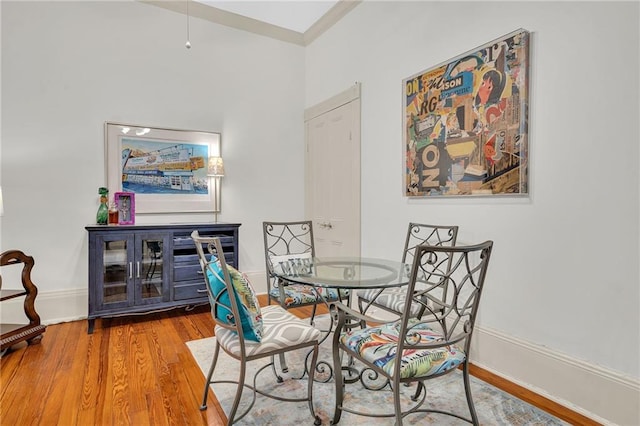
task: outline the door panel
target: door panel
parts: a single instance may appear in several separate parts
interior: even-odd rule
[[[307,156],[307,216],[313,220],[316,254],[320,256],[359,256],[360,252],[360,103],[358,98],[331,109],[312,118],[306,122]]]

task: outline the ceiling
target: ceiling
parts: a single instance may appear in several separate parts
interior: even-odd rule
[[[282,1],[260,0],[237,0],[227,1],[205,0],[193,0],[200,3],[241,15],[261,21],[297,32],[304,33],[336,4],[339,0],[296,0]]]
[[[212,22],[303,46],[307,45],[337,22],[363,0],[228,0],[224,1],[212,0],[137,0],[141,2]]]

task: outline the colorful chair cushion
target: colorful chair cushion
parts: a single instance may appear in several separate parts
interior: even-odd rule
[[[396,351],[400,326],[400,321],[354,330],[341,335],[341,342],[352,351],[358,354],[364,359],[383,369],[388,374],[392,376],[397,358]],[[463,350],[455,345],[432,349],[405,349],[402,354],[400,374],[400,378],[425,377],[444,372],[457,367],[464,361],[466,356]],[[410,319],[409,324],[414,327],[410,329],[410,335],[420,335],[420,343],[432,343],[443,339],[443,335],[433,330],[426,324],[422,323],[418,324],[416,319]]]
[[[301,284],[292,284],[286,283],[283,285],[284,295],[284,301],[281,302],[287,307],[317,303],[324,301],[330,302],[339,300],[338,295],[338,290],[333,288],[328,288],[318,287],[314,290],[312,286]],[[304,273],[304,267],[310,265],[310,261],[312,257],[310,252],[281,255],[270,255],[269,257],[275,272],[281,272],[286,268],[299,267],[300,273]],[[278,286],[283,284],[278,281],[275,286],[270,289],[270,297],[280,300],[281,296],[280,291]],[[349,290],[344,289],[340,291],[340,299],[348,298]]]
[[[230,278],[232,282],[237,304],[239,308],[239,312],[243,333],[245,339],[260,342],[263,334],[263,323],[262,314],[256,294],[246,275],[241,273],[230,265],[227,265]],[[218,261],[214,257],[208,264],[207,271],[208,280],[213,297],[223,305],[216,304],[212,306],[216,320],[228,324],[232,323],[232,313],[230,308],[231,304],[224,280],[222,270]],[[221,305],[230,306],[228,308]]]
[[[283,288],[285,296],[283,303],[286,307],[323,302],[323,300],[329,302],[338,300],[338,290],[334,288],[315,287],[315,290],[312,286],[300,284],[285,284],[280,283],[277,285],[283,285]],[[270,291],[271,297],[280,300],[280,291],[279,287],[273,287]],[[349,294],[349,290],[343,289],[340,290],[341,300],[347,298]]]

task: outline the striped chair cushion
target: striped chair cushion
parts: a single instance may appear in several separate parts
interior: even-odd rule
[[[374,304],[386,307],[396,312],[403,312],[405,307],[406,293],[406,289],[400,288],[387,288],[380,295],[376,297],[376,294],[381,290],[377,289],[358,290],[357,294],[360,299],[364,299],[368,302],[375,298]],[[420,305],[416,304],[412,304],[411,309],[411,316],[418,316]]]
[[[245,347],[247,355],[251,356],[286,348],[295,345],[311,342],[320,338],[321,332],[304,321],[296,317],[279,306],[273,305],[261,307],[263,323],[263,332],[261,342],[256,342],[245,340]],[[240,342],[237,334],[220,326],[215,326],[215,335],[222,347],[227,351],[236,356],[240,357]]]
[[[289,284],[284,286],[284,290],[285,296],[284,305],[288,307],[322,302],[324,300],[329,302],[338,300],[338,290],[333,288],[316,287],[315,291],[312,286],[300,284]],[[275,287],[270,290],[271,297],[280,300],[279,287]],[[349,296],[349,290],[342,289],[340,290],[341,300]]]
[[[353,330],[342,335],[341,342],[352,351],[357,353],[366,360],[381,368],[392,377],[396,359],[396,349],[399,336],[400,321],[377,326]],[[400,378],[421,377],[426,377],[444,372],[457,367],[464,361],[466,356],[463,350],[455,345],[432,349],[405,349],[402,353],[400,374]],[[432,343],[442,339],[443,335],[433,330],[423,323],[417,324],[417,321],[412,319],[409,323],[415,325],[410,331],[420,336],[420,343]]]

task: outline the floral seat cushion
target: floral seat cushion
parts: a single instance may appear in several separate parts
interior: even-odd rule
[[[284,286],[281,280],[275,286],[271,288],[269,293],[271,297],[279,301],[286,307],[320,303],[324,301],[329,302],[346,299],[349,295],[349,290],[343,289],[339,294],[337,289],[320,287],[315,288],[311,286],[302,284],[295,284],[285,283]],[[269,258],[275,272],[279,272],[287,271],[290,269],[310,267],[312,258],[310,251],[304,253],[294,253],[282,255],[270,255]],[[283,286],[284,294],[284,301],[280,292],[279,286]]]
[[[396,322],[349,331],[341,336],[341,342],[348,348],[357,353],[366,360],[383,369],[387,374],[392,375],[397,358],[395,353],[399,334],[400,322]],[[464,361],[466,356],[463,350],[455,345],[432,349],[405,349],[402,354],[400,376],[401,378],[426,377],[444,372],[457,367]],[[419,323],[414,319],[408,323],[415,326],[410,331],[419,335],[421,343],[433,343],[443,339],[443,335],[430,328],[427,324]]]
[[[312,286],[300,284],[288,284],[283,286],[285,297],[283,304],[287,307],[324,302],[323,299],[328,302],[334,301],[338,301],[338,290],[333,288],[318,287],[314,289]],[[270,296],[280,301],[281,296],[279,287],[275,287],[270,290]],[[340,298],[343,299],[347,298],[349,294],[349,290],[342,289],[340,292]]]

